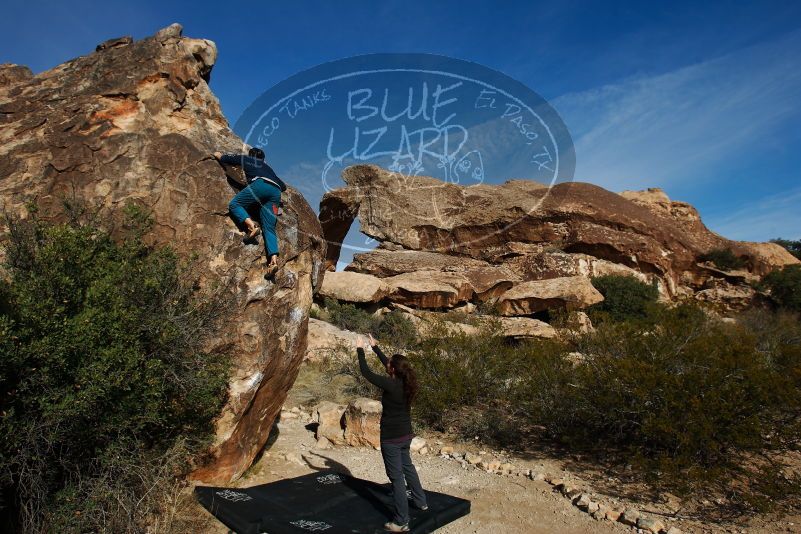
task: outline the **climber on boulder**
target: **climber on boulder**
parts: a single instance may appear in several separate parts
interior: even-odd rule
[[[281,193],[286,191],[286,185],[266,162],[264,152],[259,148],[250,148],[247,155],[214,153],[214,158],[224,164],[240,166],[245,174],[248,185],[235,196],[229,204],[229,215],[240,230],[245,228],[247,239],[255,238],[262,230],[264,234],[264,241],[268,262],[267,278],[272,276],[278,268],[278,241],[276,231],[277,217],[281,215]],[[251,214],[257,214],[261,228],[254,221]]]

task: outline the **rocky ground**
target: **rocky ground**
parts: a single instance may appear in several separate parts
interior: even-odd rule
[[[705,524],[699,521],[675,520],[669,516],[669,503],[636,504],[615,499],[591,490],[589,483],[578,474],[564,469],[565,465],[561,460],[553,458],[521,459],[456,441],[440,435],[426,434],[431,453],[425,455],[415,454],[413,458],[425,487],[471,500],[471,514],[452,523],[437,532],[445,534],[466,533],[483,534],[516,533],[546,534],[633,533],[639,529],[605,519],[597,520],[575,505],[549,482],[515,474],[505,475],[490,473],[471,465],[465,467],[457,460],[436,454],[442,447],[452,447],[458,452],[482,453],[485,460],[513,463],[516,471],[529,469],[536,473],[546,474],[548,478],[564,480],[567,485],[583,490],[595,501],[607,504],[612,509],[622,510],[636,508],[643,511],[643,515],[686,533],[740,533],[771,534],[781,532],[801,532],[801,515],[780,518],[758,517],[736,525]],[[298,476],[322,469],[342,470],[358,477],[381,482],[387,481],[379,452],[371,449],[343,446],[320,450],[306,420],[285,413],[268,450],[235,486],[246,487]],[[198,529],[199,534],[228,534],[228,530],[198,505],[193,503],[190,513],[204,519]]]
[[[475,468],[462,469],[458,462],[433,455],[414,455],[414,460],[425,488],[451,494],[471,500],[472,508],[471,514],[438,531],[445,533],[462,532],[496,534],[500,532],[514,532],[547,533],[627,532],[631,530],[623,525],[609,522],[599,523],[572,505],[570,501],[555,492],[548,483],[517,477],[508,477],[491,474]],[[250,486],[302,475],[317,469],[343,469],[357,477],[382,482],[387,481],[379,452],[368,448],[337,447],[326,450],[317,450],[313,432],[306,429],[305,424],[297,419],[279,423],[278,437],[269,450],[236,486]],[[221,524],[208,524],[207,534],[227,534],[227,529]]]

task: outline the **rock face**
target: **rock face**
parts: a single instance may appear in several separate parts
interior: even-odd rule
[[[390,277],[385,280],[390,289],[391,299],[395,302],[420,308],[446,308],[469,300],[473,294],[473,290],[468,281],[460,274],[438,271],[419,271],[412,273],[406,273]]]
[[[728,240],[706,229],[691,206],[671,201],[660,191],[620,195],[588,183],[560,183],[549,189],[530,181],[515,180],[499,185],[478,185],[465,187],[422,176],[401,176],[372,165],[357,165],[345,169],[342,176],[348,187],[326,193],[320,209],[333,215],[322,222],[326,237],[343,234],[358,215],[362,232],[380,241],[397,245],[405,249],[468,257],[499,264],[516,257],[557,250],[570,254],[580,254],[628,268],[648,276],[659,277],[667,297],[677,294],[685,272],[695,273],[698,255],[716,248],[730,248],[746,262],[749,270],[760,275],[779,266],[798,261],[777,245],[741,243]],[[327,258],[329,265],[337,260],[338,249],[331,248]],[[337,220],[329,206],[339,207]]]
[[[378,302],[389,293],[389,286],[383,281],[373,275],[347,271],[342,272],[331,272],[325,278],[318,294],[323,298],[328,297],[349,302],[365,303]]]
[[[382,405],[380,401],[364,398],[359,398],[350,402],[347,407],[344,414],[344,423],[345,427],[344,436],[346,443],[351,446],[364,446],[380,449],[380,422],[382,411]]]
[[[229,387],[229,400],[216,424],[216,437],[208,464],[199,467],[193,477],[209,482],[224,483],[242,474],[262,448],[305,354],[308,312],[313,293],[323,280],[325,248],[318,219],[301,194],[291,188],[285,195],[286,212],[278,226],[284,267],[275,284],[264,280],[260,262],[264,252],[260,245],[245,246],[226,214],[228,201],[236,192],[227,181],[224,169],[209,155],[214,151],[241,151],[243,142],[234,135],[207,83],[218,51],[212,41],[182,37],[180,25],[173,25],[137,43],[129,38],[112,39],[98,46],[97,51],[34,76],[26,68],[3,65],[0,74],[0,208],[25,218],[29,215],[26,204],[36,203],[39,217],[55,219],[63,218],[62,199],[77,200],[100,210],[100,219],[114,225],[126,203],[135,203],[149,210],[155,221],[152,242],[172,245],[180,254],[198,254],[201,283],[219,283],[233,293],[236,303],[228,322],[229,328],[216,343],[231,347],[236,359]]]
[[[378,249],[356,255],[346,270],[381,277],[391,288],[387,300],[416,308],[444,308],[491,305],[507,316],[526,316],[548,309],[578,310],[603,300],[589,282],[591,276],[626,275],[657,287],[663,300],[691,297],[727,310],[739,309],[751,302],[756,292],[748,286],[773,270],[799,261],[777,244],[731,241],[707,229],[691,204],[673,201],[660,189],[614,193],[588,183],[562,183],[549,188],[531,181],[511,180],[499,185],[462,186],[422,176],[410,176],[393,173],[372,165],[356,165],[343,170],[346,188],[330,191],[323,197],[320,210],[323,230],[328,242],[341,240],[358,216],[362,232],[380,242]],[[744,272],[722,272],[698,261],[704,253],[727,247],[746,264]],[[326,264],[333,267],[339,258],[339,246],[328,247]]]
[[[369,252],[356,254],[353,261],[345,270],[363,273],[369,273],[379,277],[389,277],[418,272],[439,272],[457,274],[470,285],[473,293],[482,301],[493,298],[509,288],[516,282],[521,281],[521,277],[505,265],[493,265],[487,262],[467,257],[445,255],[433,252],[406,250],[387,250],[379,248]],[[450,301],[450,305],[455,304],[459,299]],[[462,280],[456,285],[461,287]],[[466,297],[463,290],[462,298]]]
[[[28,67],[14,64],[0,64],[0,89],[1,89],[20,82],[30,80],[34,75]]]
[[[333,403],[334,402],[324,401],[315,408],[316,419],[318,424],[316,431],[316,437],[319,441],[322,437],[326,439],[331,443],[337,445],[345,444],[343,415],[346,409],[346,406]]]
[[[360,334],[338,328],[332,324],[318,319],[309,318],[308,327],[306,360],[311,361],[319,361],[331,356],[344,349],[349,353],[353,351]]]
[[[569,311],[586,308],[603,300],[603,296],[594,287],[588,278],[580,276],[573,276],[524,282],[514,286],[500,297],[497,303],[498,312],[505,316],[516,315],[525,315],[552,309],[560,309]]]
[[[550,325],[540,320],[526,317],[503,317],[499,319],[502,333],[505,337],[518,338],[552,338],[556,336],[556,330]]]

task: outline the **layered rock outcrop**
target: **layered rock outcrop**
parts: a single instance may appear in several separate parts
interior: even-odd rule
[[[318,319],[310,318],[308,324],[306,361],[321,361],[327,358],[335,355],[344,350],[351,352],[361,334],[356,333],[338,328],[332,324]]]
[[[146,208],[154,217],[153,243],[168,244],[183,255],[196,254],[202,283],[220,284],[233,294],[235,305],[228,320],[229,327],[214,344],[231,347],[235,357],[227,404],[219,419],[209,463],[199,467],[194,476],[208,482],[227,482],[245,471],[264,444],[305,354],[308,313],[312,296],[323,280],[325,247],[318,218],[300,193],[291,188],[285,195],[285,214],[277,227],[285,266],[274,283],[263,278],[261,245],[243,246],[241,237],[227,217],[227,203],[236,192],[226,179],[226,172],[210,155],[213,151],[242,151],[243,143],[232,131],[207,83],[218,52],[212,41],[183,37],[180,25],[173,25],[146,39],[116,38],[100,44],[95,52],[36,75],[23,67],[2,65],[0,76],[0,209],[28,218],[28,205],[36,204],[38,217],[60,219],[63,200],[77,201],[99,210],[100,220],[113,227],[127,202]]]
[[[501,295],[497,304],[498,312],[505,316],[526,315],[548,310],[565,310],[570,311],[582,309],[603,301],[604,297],[594,288],[589,278],[581,276],[573,276],[538,280],[532,280],[518,284]]]
[[[400,175],[369,164],[347,167],[342,176],[348,187],[328,192],[321,201],[321,221],[326,239],[337,242],[343,238],[357,217],[363,233],[381,242],[378,249],[357,255],[345,270],[377,276],[390,285],[389,300],[417,308],[449,308],[466,303],[493,303],[502,315],[532,315],[545,310],[585,308],[603,299],[588,281],[590,277],[615,274],[632,276],[644,282],[656,284],[664,300],[692,296],[706,302],[729,299],[737,308],[755,291],[746,285],[775,269],[799,261],[774,243],[749,243],[729,240],[705,228],[696,209],[687,203],[672,201],[659,189],[617,194],[588,183],[562,183],[550,188],[531,181],[511,180],[499,185],[462,186],[427,177]],[[729,248],[745,265],[744,274],[722,272],[699,260],[706,252]],[[329,246],[326,264],[331,269],[339,259],[339,246]]]
[[[368,274],[353,272],[331,272],[324,280],[319,292],[321,298],[332,298],[344,301],[358,303],[378,302],[389,293],[389,286],[381,279]]]

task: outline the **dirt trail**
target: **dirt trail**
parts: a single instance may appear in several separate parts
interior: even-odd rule
[[[632,533],[632,529],[620,524],[595,520],[575,507],[565,498],[555,492],[548,483],[525,478],[494,475],[475,468],[462,469],[458,463],[432,454],[420,455],[414,454],[413,459],[425,488],[466,498],[472,501],[470,514],[437,531],[443,534],[469,533],[480,534],[528,533],[543,534]],[[298,420],[288,420],[278,424],[279,431],[277,439],[256,465],[235,486],[246,487],[302,475],[321,469],[347,469],[353,476],[385,483],[386,477],[379,452],[371,449],[340,447],[324,450],[316,449],[314,435]],[[204,534],[227,534],[227,529],[222,524],[210,522]],[[286,453],[299,453],[308,464],[301,465],[285,458]]]
[[[520,476],[504,476],[488,473],[474,467],[462,468],[458,462],[433,454],[423,455],[413,454],[413,459],[425,488],[462,497],[471,500],[471,513],[436,532],[443,534],[510,534],[514,533],[537,534],[583,534],[636,533],[637,529],[608,521],[596,521],[588,514],[581,511],[546,482],[533,480]],[[322,469],[348,472],[354,476],[383,483],[386,479],[379,451],[364,448],[338,447],[325,450],[317,449],[314,435],[300,419],[286,419],[277,425],[278,433],[262,457],[233,487],[247,487],[302,475]],[[747,523],[735,526],[708,524],[691,521],[668,521],[670,526],[677,526],[686,534],[756,534],[801,533],[801,515],[795,514],[779,518],[763,516],[750,518]],[[561,462],[555,460],[513,461],[517,468],[528,468],[562,477],[579,487],[590,487],[577,474],[564,472]],[[198,534],[229,534],[228,530],[194,501],[189,512],[200,520],[192,530]],[[626,504],[600,494],[593,493],[600,501],[619,509],[626,509]],[[425,436],[436,451],[439,447],[436,436]],[[285,457],[289,454],[302,456],[302,464]],[[453,443],[444,443],[464,452],[469,447]]]

